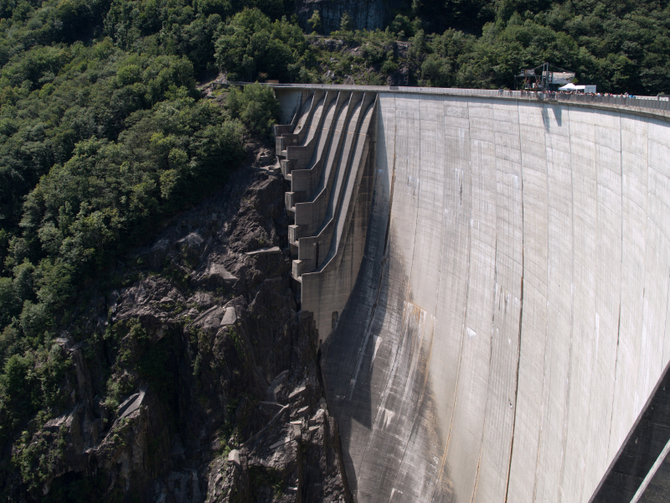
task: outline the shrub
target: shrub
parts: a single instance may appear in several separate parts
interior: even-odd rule
[[[253,135],[266,136],[270,134],[272,125],[276,124],[279,110],[279,104],[271,88],[256,83],[247,85],[241,90],[234,88],[230,91],[227,100],[227,106],[233,117],[238,117]]]

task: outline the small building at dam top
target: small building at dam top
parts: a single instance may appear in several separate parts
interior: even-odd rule
[[[669,102],[471,90],[343,86],[275,85],[284,124],[276,129],[277,153],[290,188],[286,195],[294,278],[301,283],[302,309],[313,312],[321,341],[321,365],[329,406],[339,423],[343,462],[353,500],[360,502],[524,502],[667,501],[670,406],[664,381],[670,358],[670,117]]]

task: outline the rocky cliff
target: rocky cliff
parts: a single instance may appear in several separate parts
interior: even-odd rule
[[[328,33],[340,29],[340,23],[345,11],[349,15],[351,23],[351,29],[368,30],[382,29],[395,15],[397,10],[406,3],[398,0],[387,2],[380,0],[364,0],[360,1],[350,0],[299,0],[296,4],[296,11],[301,25],[304,29],[308,29],[307,21],[315,11],[319,11],[321,22],[320,33]]]
[[[174,220],[150,246],[140,250],[118,269],[117,279],[125,286],[107,292],[92,287],[79,316],[87,316],[86,333],[66,330],[51,351],[70,365],[62,390],[62,414],[32,421],[11,453],[6,446],[0,468],[6,472],[3,491],[13,501],[155,501],[160,502],[349,501],[341,461],[337,428],[325,402],[317,358],[317,338],[312,318],[300,312],[289,278],[290,267],[283,202],[284,184],[282,177],[260,167],[274,157],[268,150],[259,154],[253,166],[239,170],[223,191]]]

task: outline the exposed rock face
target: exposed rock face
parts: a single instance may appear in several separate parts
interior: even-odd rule
[[[73,379],[67,383],[65,413],[46,422],[25,445],[31,459],[49,459],[50,469],[29,487],[15,483],[10,491],[16,501],[61,500],[80,486],[101,501],[216,502],[279,501],[348,501],[340,453],[337,427],[326,406],[317,360],[317,335],[311,317],[299,312],[290,281],[290,256],[287,249],[283,179],[271,171],[251,167],[240,170],[222,192],[175,220],[153,243],[135,255],[136,268],[123,272],[127,278],[136,277],[127,287],[113,292],[106,301],[99,300],[101,314],[91,336],[76,345],[66,333],[60,340],[61,350],[73,360]],[[256,164],[267,164],[267,153],[262,151]]]
[[[227,459],[222,457],[214,461],[210,466],[207,503],[222,502],[275,501],[313,501],[336,502],[348,500],[339,468],[339,440],[334,419],[329,415],[324,398],[315,403],[318,380],[311,374],[306,383],[289,395],[289,401],[286,405],[276,404],[276,413],[264,428],[244,443],[241,448],[230,451]],[[295,396],[296,392],[300,392],[300,396]]]
[[[352,29],[369,30],[382,29],[387,21],[394,16],[393,11],[404,3],[397,0],[393,0],[386,2],[379,0],[301,0],[295,3],[300,24],[304,29],[308,29],[307,21],[317,9],[321,18],[321,32],[326,33],[340,29],[341,19],[345,12],[349,13]]]
[[[411,68],[414,63],[407,59],[408,51],[410,47],[410,42],[394,41],[384,45],[383,49],[387,53],[392,50],[398,60],[398,65],[396,70],[386,76],[386,84],[390,86],[408,86],[412,84],[410,80],[412,72]],[[345,41],[338,38],[333,38],[325,37],[316,37],[308,39],[310,44],[320,50],[326,50],[332,52],[340,52],[356,57],[361,57],[363,53],[363,47],[354,40]],[[336,73],[322,65],[321,70],[323,83],[338,83]],[[355,75],[349,75],[344,78],[341,83],[347,85],[360,84],[363,76],[360,72]],[[379,62],[366,67],[365,72],[376,74],[380,73],[382,66]]]

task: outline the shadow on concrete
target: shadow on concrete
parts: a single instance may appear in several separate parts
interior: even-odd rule
[[[383,268],[386,262],[384,254],[385,240],[385,231],[380,237],[377,226],[372,221],[366,241],[366,250],[357,281],[353,291],[345,308],[339,317],[336,327],[321,348],[321,366],[329,405],[338,422],[349,486],[353,495],[357,492],[356,468],[350,454],[349,446],[352,441],[352,423],[356,422],[362,429],[372,431],[372,413],[371,378],[375,341],[379,334],[380,324],[374,322],[377,316],[384,317],[387,300],[387,290],[381,288],[382,282],[388,279],[388,269]]]
[[[356,284],[342,313],[334,318],[337,322],[333,331],[321,346],[321,368],[330,410],[338,422],[344,463],[350,491],[358,501],[373,502],[415,501],[418,494],[422,501],[455,503],[448,467],[443,461],[434,466],[435,449],[443,449],[446,439],[441,438],[440,429],[434,421],[437,416],[428,368],[430,345],[422,345],[420,309],[412,305],[408,282],[408,273],[392,247],[401,237],[396,235],[390,222],[392,202],[392,176],[388,180],[375,181],[364,255]],[[395,390],[404,388],[406,381],[411,390],[411,400],[405,401]],[[394,161],[385,158],[381,164],[391,167]],[[381,148],[378,156],[393,156]],[[441,450],[437,455],[447,456]]]
[[[542,116],[544,127],[546,132],[550,132],[550,127],[552,120],[550,116],[550,112],[559,129],[562,125],[562,117],[563,105],[550,105],[542,108]]]

